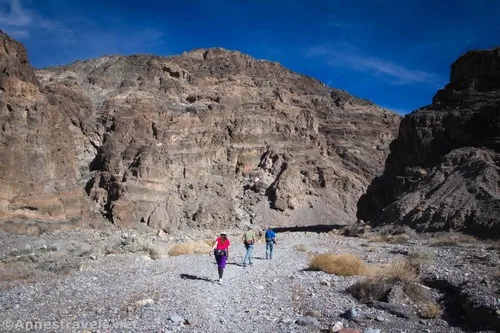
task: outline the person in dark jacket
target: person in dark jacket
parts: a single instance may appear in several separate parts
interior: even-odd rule
[[[277,242],[276,241],[276,235],[274,231],[269,227],[268,227],[265,234],[266,246],[266,260],[268,260],[272,259],[274,246]]]

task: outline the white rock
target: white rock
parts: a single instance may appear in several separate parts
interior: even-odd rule
[[[330,331],[333,332],[339,332],[343,327],[344,329],[344,326],[342,322],[337,322],[331,327]]]
[[[184,322],[184,321],[183,317],[182,317],[178,315],[171,315],[169,318],[169,320],[175,324],[180,324]]]
[[[146,306],[150,306],[154,304],[154,301],[152,299],[148,298],[149,299],[145,299],[135,302],[136,306],[141,307]]]

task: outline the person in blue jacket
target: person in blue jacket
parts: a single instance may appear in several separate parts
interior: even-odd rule
[[[276,244],[276,236],[275,232],[270,228],[272,227],[267,227],[266,234],[265,232],[266,248],[266,260],[268,260],[272,259],[273,253],[274,244]]]

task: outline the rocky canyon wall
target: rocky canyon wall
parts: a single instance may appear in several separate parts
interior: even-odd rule
[[[376,224],[405,224],[422,231],[445,230],[458,230],[485,237],[500,238],[500,47],[489,50],[467,52],[451,66],[450,83],[436,94],[432,104],[411,113],[402,120],[397,138],[390,146],[390,154],[386,161],[384,174],[374,180],[358,203],[358,217]]]
[[[271,224],[278,226],[348,223],[356,219],[356,202],[374,176],[381,173],[389,144],[395,137],[400,117],[369,102],[331,88],[311,78],[291,72],[277,63],[255,59],[242,53],[220,49],[201,49],[168,58],[148,55],[110,56],[35,71],[29,65],[24,48],[4,34],[0,34],[3,47],[1,55],[2,123],[0,180],[3,184],[0,211],[1,230],[15,225],[21,231],[28,223],[96,224],[100,215],[117,226],[126,228],[143,227],[173,232],[187,227],[210,228]]]

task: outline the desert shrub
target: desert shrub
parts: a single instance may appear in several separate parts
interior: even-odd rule
[[[423,303],[419,308],[419,316],[425,319],[431,319],[436,318],[442,315],[443,311],[443,308],[438,304],[434,302]]]
[[[400,234],[396,235],[372,235],[365,237],[369,242],[374,243],[379,243],[398,244],[404,244],[408,243],[409,239],[409,236],[405,234]]]
[[[309,266],[309,270],[323,271],[330,274],[334,274],[342,276],[362,275],[367,273],[367,266],[360,258],[355,255],[351,254],[340,254],[324,253],[322,254],[317,254],[312,257]]]
[[[138,253],[143,252],[149,255],[153,259],[163,259],[166,255],[164,248],[158,245],[153,244],[150,240],[139,238],[130,238],[123,242],[121,246],[121,249],[127,252],[134,253]]]
[[[309,251],[308,247],[304,244],[296,244],[294,247],[295,250],[301,252],[305,252]]]
[[[212,247],[204,241],[197,241],[195,242],[181,243],[175,244],[170,248],[168,252],[170,256],[174,256],[190,254],[208,254]]]
[[[436,247],[443,246],[458,246],[462,244],[474,244],[479,241],[474,237],[469,235],[456,233],[448,233],[435,238],[431,238],[428,242],[428,245]]]
[[[151,246],[145,248],[145,252],[148,253],[151,258],[155,260],[162,259],[166,257],[166,253],[165,249],[159,246],[153,245],[151,243]]]
[[[500,241],[493,241],[487,246],[487,250],[497,251],[500,252]]]
[[[422,268],[426,267],[431,263],[433,262],[435,257],[433,252],[421,250],[419,250],[408,253],[408,260],[415,265],[417,265]]]
[[[386,301],[391,291],[397,287],[401,287],[408,298],[418,302],[427,301],[429,297],[424,287],[419,284],[420,278],[420,269],[419,265],[408,260],[400,260],[394,262],[387,266],[380,267],[371,270],[369,276],[348,288],[348,291],[357,299],[363,302]]]

